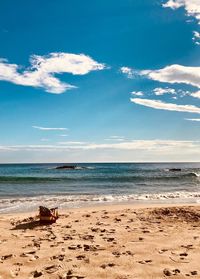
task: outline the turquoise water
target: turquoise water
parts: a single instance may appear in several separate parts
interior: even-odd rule
[[[146,163],[142,164],[134,163],[118,163],[94,164],[76,164],[76,170],[56,170],[56,166],[63,164],[18,164],[0,165],[0,212],[8,212],[34,210],[41,204],[49,206],[57,205],[61,208],[68,207],[77,207],[94,204],[129,202],[133,203],[144,202],[200,202],[200,163],[176,163],[170,164]],[[181,171],[171,172],[170,168],[181,168]]]

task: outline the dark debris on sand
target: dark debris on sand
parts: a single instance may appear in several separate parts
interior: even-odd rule
[[[157,208],[151,211],[149,217],[159,219],[163,219],[167,221],[175,221],[173,220],[180,221],[184,221],[188,223],[199,222],[200,222],[200,210],[195,209],[188,207],[178,208],[180,207],[169,207],[167,208]]]

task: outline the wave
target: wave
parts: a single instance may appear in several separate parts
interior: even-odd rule
[[[53,176],[55,177],[45,176],[0,176],[0,184],[3,183],[10,183],[14,184],[25,183],[29,184],[30,183],[45,183],[43,184],[49,183],[62,182],[73,181],[98,182],[116,182],[120,183],[127,182],[129,183],[132,182],[157,181],[165,181],[187,179],[196,178],[200,178],[200,174],[195,172],[191,172],[189,173],[183,173],[163,175],[164,174],[156,175],[157,174],[151,175],[147,175],[143,174],[133,175],[128,174],[128,175],[107,174],[104,176],[96,174],[91,176],[87,175],[61,176]]]
[[[190,172],[192,173],[187,174],[195,177],[200,177],[200,173]]]
[[[8,182],[15,183],[27,183],[25,182],[34,183],[38,183],[40,182],[45,183],[51,182],[60,181],[60,178],[56,177],[38,177],[22,176],[0,176],[0,183],[5,183],[3,182],[10,183]]]
[[[75,170],[82,170],[86,169],[87,170],[92,170],[96,168],[94,167],[87,166],[89,167],[85,166],[77,166],[76,165]]]
[[[34,197],[20,197],[6,198],[0,199],[0,212],[19,212],[36,210],[40,205],[51,207],[57,206],[60,208],[70,208],[81,207],[89,205],[99,204],[114,203],[124,203],[145,202],[154,202],[158,203],[165,202],[170,202],[175,199],[178,202],[195,202],[200,203],[200,192],[195,192],[177,191],[175,192],[154,193],[134,194],[114,195],[110,194],[104,195],[82,194],[71,195],[67,195],[63,193],[62,195],[45,195]]]

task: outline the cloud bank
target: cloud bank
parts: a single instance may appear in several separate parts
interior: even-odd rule
[[[155,108],[153,109],[165,110],[181,112],[196,113],[200,114],[200,108],[192,105],[177,105],[177,104],[162,102],[164,101],[146,99],[136,98],[130,98],[131,102],[148,107]]]
[[[103,70],[105,67],[105,65],[97,62],[88,56],[82,54],[60,53],[50,53],[49,55],[45,56],[32,55],[30,58],[30,62],[31,66],[22,71],[21,70],[21,66],[15,64],[11,64],[6,60],[0,59],[0,80],[11,82],[15,84],[26,86],[30,86],[34,87],[43,88],[46,92],[58,94],[65,92],[65,91],[73,88],[76,86],[63,82],[58,78],[54,76],[55,74],[68,73],[75,75],[84,75],[92,71],[99,70]]]
[[[190,140],[166,140],[162,139],[146,140],[141,139],[139,140],[129,140],[125,142],[94,143],[88,142],[79,145],[77,144],[73,144],[69,142],[64,145],[55,144],[18,145],[0,146],[0,161],[4,163],[22,162],[53,162],[51,163],[59,162],[61,163],[66,162],[66,157],[69,162],[87,162],[89,163],[93,161],[98,162],[133,162],[133,157],[135,162],[156,162],[165,161],[172,162],[183,161],[181,162],[190,161],[197,161],[200,154],[200,141]]]
[[[18,145],[4,146],[0,146],[0,150],[14,151],[18,151],[22,150],[27,151],[39,151],[44,150],[42,151],[71,150],[95,150],[100,149],[127,150],[145,150],[143,151],[152,150],[161,150],[173,148],[181,148],[186,147],[190,148],[195,147],[200,145],[200,141],[194,141],[190,140],[186,141],[182,140],[162,140],[158,139],[152,140],[146,140],[140,139],[142,140],[130,140],[126,142],[112,143],[101,143],[79,142],[73,142],[59,143],[62,145],[50,145],[46,144],[40,145],[39,144],[35,145]]]

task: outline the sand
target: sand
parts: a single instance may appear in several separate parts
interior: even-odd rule
[[[200,278],[200,206],[142,206],[120,205],[113,206],[67,210],[63,211],[55,224],[49,225],[40,225],[35,219],[36,213],[0,215],[0,278],[59,278],[78,279],[85,278],[89,279],[104,278],[124,279],[135,278],[154,278]]]

